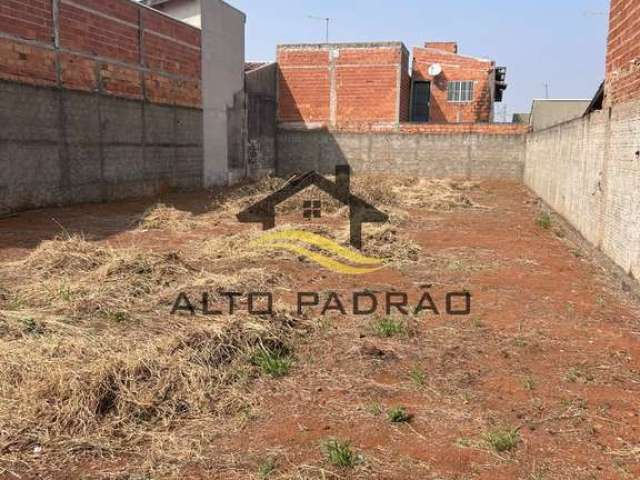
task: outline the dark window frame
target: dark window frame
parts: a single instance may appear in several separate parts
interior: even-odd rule
[[[321,200],[303,200],[303,218],[307,219],[316,218],[321,218],[321,212],[322,204]]]

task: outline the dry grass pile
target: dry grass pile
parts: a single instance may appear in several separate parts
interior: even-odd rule
[[[167,315],[179,291],[216,291],[232,289],[243,292],[265,288],[283,280],[283,274],[276,271],[268,272],[257,262],[239,265],[238,261],[261,254],[247,247],[248,235],[219,238],[191,245],[183,251],[154,252],[135,248],[114,248],[87,241],[77,236],[44,242],[24,260],[5,265],[0,283],[0,310],[49,313],[75,319],[85,319],[99,317],[121,321],[130,318],[143,319],[151,315]]]
[[[468,193],[478,188],[478,183],[469,181],[445,179],[441,180],[376,174],[352,175],[351,184],[353,193],[388,214],[393,225],[404,224],[409,218],[407,209],[414,208],[436,211],[478,207]],[[271,193],[285,186],[288,180],[274,177],[267,177],[258,181],[226,189],[217,193],[212,202],[210,215],[214,214],[220,217],[230,218],[243,209],[264,198]],[[321,200],[323,214],[344,214],[346,207],[315,186],[311,186],[278,206],[278,215],[287,214],[301,210],[304,200]]]
[[[76,236],[66,239],[57,239],[44,242],[24,260],[4,266],[3,288],[9,292],[6,299],[0,304],[0,308],[11,310],[33,310],[67,315],[74,318],[91,316],[95,314],[106,316],[129,315],[133,310],[138,315],[153,310],[156,306],[152,297],[164,289],[176,289],[182,280],[197,272],[196,268],[187,263],[178,252],[164,253],[149,252],[133,248],[116,249],[99,245]]]
[[[211,205],[212,211],[233,212],[234,214],[243,209],[260,200],[271,193],[283,187],[288,182],[284,179],[269,176],[256,181],[242,184],[215,192]]]
[[[167,230],[175,232],[185,232],[197,227],[199,223],[194,217],[191,212],[179,210],[161,203],[145,211],[137,223],[138,229],[145,230]]]
[[[384,259],[396,263],[415,262],[419,261],[422,253],[422,248],[418,243],[408,238],[399,231],[395,226],[389,224],[385,224],[368,228],[363,235],[363,251],[366,255]]]
[[[353,193],[369,203],[379,208],[392,207],[398,207],[402,205],[402,197],[400,194],[404,189],[413,185],[418,181],[416,178],[408,177],[398,177],[387,175],[366,174],[354,176],[351,181]]]
[[[362,175],[354,178],[353,185],[353,191],[367,201],[383,209],[419,208],[432,211],[451,210],[457,208],[470,208],[478,206],[469,196],[469,192],[475,190],[480,186],[477,182],[449,179],[431,179],[412,177],[405,177]]]
[[[186,321],[179,318],[154,330],[129,328],[125,331],[110,329],[99,333],[50,320],[31,320],[37,327],[16,317],[4,322],[7,330],[0,351],[0,396],[4,399],[0,404],[0,446],[5,453],[29,450],[34,445],[52,445],[80,439],[101,449],[131,448],[154,428],[167,429],[177,420],[196,420],[204,415],[212,419],[238,414],[249,402],[248,383],[259,373],[250,361],[251,354],[258,349],[271,351],[288,347],[299,333],[297,321],[280,310],[273,319],[225,317],[219,323]]]
[[[469,197],[469,193],[479,187],[477,182],[453,180],[449,179],[420,179],[416,183],[401,190],[400,193],[403,199],[403,205],[407,207],[418,208],[433,211],[446,211],[461,208],[471,208],[480,207]]]
[[[211,240],[205,249],[201,243],[188,244],[183,251],[155,252],[134,248],[113,248],[75,236],[46,241],[23,260],[1,265],[0,285],[0,426],[0,450],[5,454],[30,452],[35,444],[64,449],[135,450],[138,442],[148,441],[154,431],[171,429],[177,421],[197,422],[203,415],[211,421],[221,415],[234,416],[252,401],[249,384],[259,370],[250,361],[255,350],[290,349],[300,332],[298,321],[278,305],[274,316],[267,318],[246,315],[244,306],[234,314],[207,318],[168,314],[179,292],[186,292],[194,302],[206,291],[224,312],[223,291],[270,291],[286,278],[285,274],[267,271],[262,265],[236,262],[250,237],[245,235]],[[155,453],[178,456],[183,453],[177,443],[175,451]]]

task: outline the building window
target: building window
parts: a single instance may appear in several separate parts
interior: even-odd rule
[[[448,102],[469,102],[473,100],[473,93],[474,81],[448,81]]]
[[[309,201],[305,200],[303,203],[303,217],[306,219],[317,218],[321,218],[321,201],[317,200]]]

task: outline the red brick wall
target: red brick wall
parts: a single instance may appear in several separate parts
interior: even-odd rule
[[[325,50],[285,50],[279,49],[277,56],[279,68],[279,86],[278,90],[279,106],[278,116],[281,122],[317,122],[326,123],[329,119],[330,88],[329,81],[329,52]]]
[[[505,123],[414,123],[404,122],[399,124],[399,126],[384,125],[367,122],[342,125],[330,131],[353,133],[376,132],[390,133],[397,132],[408,134],[473,134],[502,135],[523,134],[529,132],[529,125]]]
[[[397,120],[398,112],[398,69],[401,62],[401,50],[392,48],[358,48],[350,49],[339,49],[339,56],[336,60],[336,83],[337,109],[336,124],[365,121],[378,122],[393,122]]]
[[[424,48],[430,48],[447,51],[454,54],[458,54],[458,47],[457,42],[425,42]]]
[[[201,43],[199,30],[127,0],[0,0],[0,31],[4,38],[0,38],[0,78],[32,84],[58,86],[69,89],[103,93],[117,96],[185,106],[201,107]],[[58,32],[54,31],[52,2],[58,3]],[[59,44],[55,42],[57,33]]]
[[[529,132],[529,126],[521,124],[499,123],[451,124],[446,124],[424,123],[420,124],[414,123],[408,123],[400,125],[400,131],[404,133],[416,133],[447,134],[470,133],[477,134],[500,135],[523,134]]]
[[[409,52],[403,50],[401,70],[400,101],[400,122],[410,121],[411,86],[411,76],[409,70]]]
[[[36,40],[49,43],[53,40],[52,4],[51,0],[34,0],[30,1],[22,0],[2,0],[0,3],[0,32],[31,40]]]
[[[441,50],[430,48],[414,48],[413,68],[413,81],[431,81],[431,98],[430,121],[435,122],[488,122],[492,120],[491,79],[494,66],[493,62],[457,55],[445,50]],[[473,101],[464,103],[448,101],[448,82],[454,80],[465,81],[474,81],[474,96]],[[428,67],[437,62],[443,67],[443,72],[435,78],[428,74]]]
[[[640,0],[611,0],[606,75],[606,95],[608,104],[612,105],[629,101],[640,99]]]
[[[278,119],[282,122],[337,126],[363,122],[382,123],[397,123],[400,115],[406,115],[406,110],[401,114],[398,103],[404,101],[400,92],[401,68],[408,64],[408,53],[402,45],[354,44],[338,46],[282,46],[278,48],[279,82]]]

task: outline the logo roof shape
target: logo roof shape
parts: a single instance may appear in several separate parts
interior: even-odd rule
[[[313,185],[345,205],[349,206],[350,232],[350,243],[354,248],[362,249],[362,223],[383,223],[388,221],[388,215],[380,211],[362,199],[352,194],[350,190],[350,176],[351,170],[348,165],[338,165],[335,170],[336,174],[336,181],[332,182],[322,175],[315,171],[311,171],[297,175],[281,188],[237,214],[237,219],[243,223],[261,223],[264,231],[275,228],[276,206],[300,192]]]

